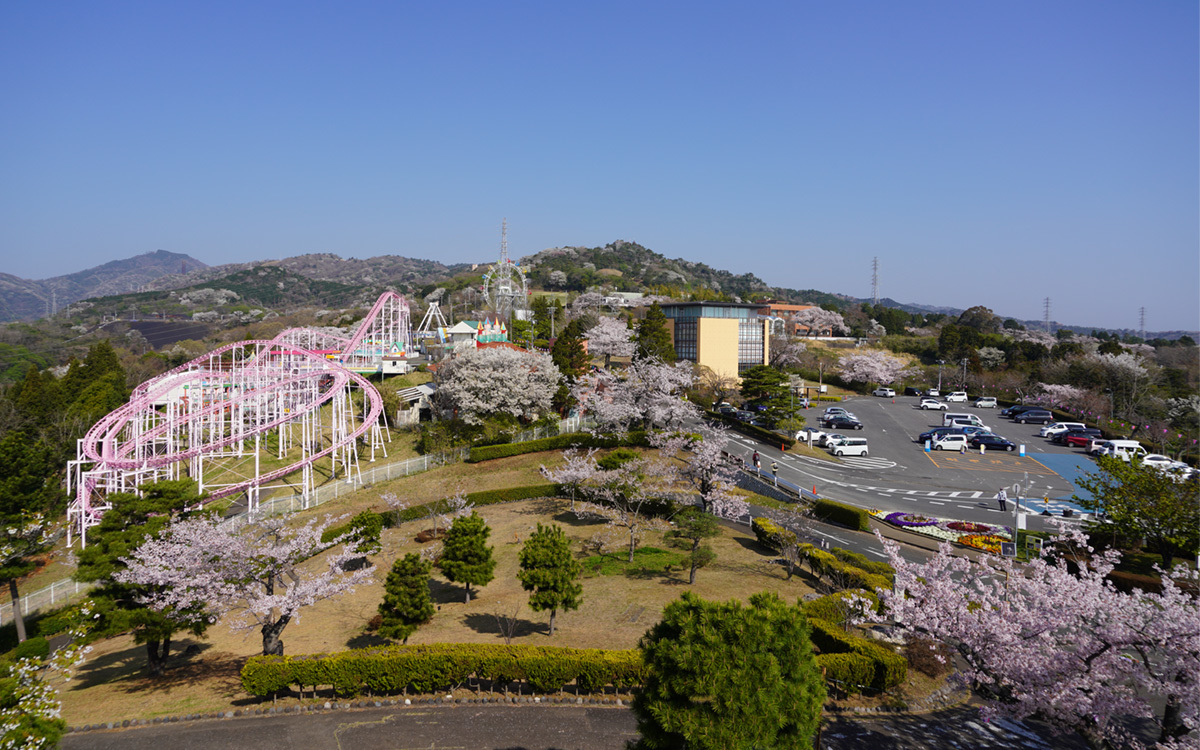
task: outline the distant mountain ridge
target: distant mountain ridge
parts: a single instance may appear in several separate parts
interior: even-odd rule
[[[167,275],[189,280],[183,283],[191,283],[191,272],[207,269],[208,265],[188,255],[160,250],[112,262],[74,273],[38,280],[25,279],[9,274],[0,273],[0,321],[27,320],[45,316],[53,305],[60,310],[73,302],[92,297],[101,297],[136,291]],[[186,268],[188,274],[180,273]]]

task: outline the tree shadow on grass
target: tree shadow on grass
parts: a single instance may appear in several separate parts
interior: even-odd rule
[[[551,517],[553,521],[574,528],[583,528],[606,525],[608,522],[606,519],[598,517],[580,517],[570,510],[565,510]]]
[[[440,605],[454,603],[464,603],[466,594],[465,587],[460,585],[430,577],[429,582],[429,587],[431,599],[435,605]]]
[[[756,538],[750,537],[738,537],[734,540],[745,549],[763,556],[772,556],[777,554],[775,551],[763,545]]]
[[[345,641],[347,648],[354,649],[368,648],[386,646],[395,644],[397,642],[372,633],[361,633]]]
[[[464,616],[461,621],[468,627],[482,634],[494,634],[498,640],[504,639],[494,614],[472,613]],[[547,634],[549,626],[548,621],[542,623],[520,618],[516,621],[512,637],[516,638],[540,633]]]
[[[231,696],[244,693],[239,679],[246,657],[229,653],[209,653],[213,645],[189,639],[184,639],[175,643],[162,676],[153,677],[148,674],[145,645],[131,644],[127,648],[84,662],[76,672],[70,690],[82,690],[101,685],[109,685],[128,694],[161,692],[205,682],[220,684]]]
[[[537,498],[526,502],[525,505],[515,508],[516,513],[522,515],[530,515],[541,516],[555,514],[561,510],[564,501],[556,498],[544,497],[546,498]]]

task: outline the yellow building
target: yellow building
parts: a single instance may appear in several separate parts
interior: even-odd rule
[[[736,377],[751,367],[767,364],[770,354],[770,320],[760,315],[762,305],[710,302],[662,304],[662,308],[672,332],[673,342],[677,358],[687,360],[707,367],[720,374]]]

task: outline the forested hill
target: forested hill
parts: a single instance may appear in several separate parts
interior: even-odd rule
[[[533,285],[540,288],[582,291],[594,286],[608,286],[618,291],[648,291],[679,296],[718,297],[747,299],[768,297],[799,302],[844,304],[850,298],[818,291],[773,288],[752,273],[737,275],[725,270],[715,269],[705,264],[681,259],[670,259],[635,242],[619,240],[600,247],[563,247],[548,249],[520,260]]]
[[[190,272],[206,269],[207,265],[185,254],[158,250],[153,252],[115,261],[74,273],[41,280],[32,280],[0,273],[0,321],[27,320],[41,317],[49,312],[52,304],[61,310],[74,301],[91,297],[100,297],[136,291],[167,275],[181,279],[180,285],[188,283]],[[189,276],[180,275],[186,267]]]

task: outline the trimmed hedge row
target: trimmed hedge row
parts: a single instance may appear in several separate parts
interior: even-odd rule
[[[571,433],[530,441],[473,447],[466,462],[474,463],[530,453],[579,447],[588,448],[611,448],[623,446],[649,446],[645,431],[634,431],[622,436],[597,436],[586,433]]]
[[[869,639],[853,636],[834,624],[817,618],[810,618],[811,640],[822,653],[816,656],[817,665],[825,668],[825,679],[835,682],[844,693],[853,694],[868,689],[875,691],[884,691],[902,684],[907,676],[907,663],[904,657]]]
[[[889,563],[869,560],[865,555],[840,548],[835,547],[829,550],[833,555],[843,562],[847,563],[871,573],[888,577],[894,577],[896,571]]]
[[[712,411],[704,412],[708,418],[722,422],[733,430],[773,445],[779,444],[788,449],[794,447],[796,441],[789,437],[767,429],[748,424],[727,415]]]
[[[847,589],[863,589],[867,591],[874,591],[880,588],[889,589],[893,586],[892,576],[867,571],[853,563],[845,562],[833,554],[818,549],[810,545],[804,545],[802,553],[810,566],[818,577],[830,574],[840,576]]]
[[[816,499],[813,504],[812,510],[814,517],[820,520],[840,525],[857,531],[870,531],[869,514],[863,509],[825,499]]]
[[[766,517],[755,517],[752,522],[752,529],[758,541],[762,544],[777,551],[781,549],[786,541],[790,538],[794,539],[794,534],[785,529]]]
[[[573,681],[581,692],[593,692],[607,685],[625,688],[644,682],[645,671],[639,651],[559,648],[517,645],[453,644],[430,644],[355,650],[337,653],[306,656],[260,656],[250,658],[241,671],[242,687],[254,696],[266,697],[296,684],[300,689],[330,686],[338,696],[351,697],[364,693],[387,694],[411,690],[418,694],[450,689],[472,678],[500,683],[526,682],[536,691],[546,693],[558,691]]]
[[[483,506],[541,497],[551,497],[559,495],[559,486],[553,483],[537,484],[476,492],[465,495],[466,500],[477,506]],[[444,513],[450,510],[448,502],[444,499],[430,503],[408,508],[401,512],[399,521],[404,522],[426,517],[431,509]],[[327,529],[322,536],[322,541],[327,543],[339,536],[351,531],[351,523]],[[378,517],[384,528],[394,527],[395,514],[390,511],[378,513],[364,510],[364,514],[372,514]]]
[[[878,611],[880,607],[880,600],[876,593],[865,590],[849,590],[845,591],[839,591],[802,604],[803,611],[808,618],[817,619],[840,626],[843,622],[846,608],[843,602],[853,596],[871,600],[874,608]]]

